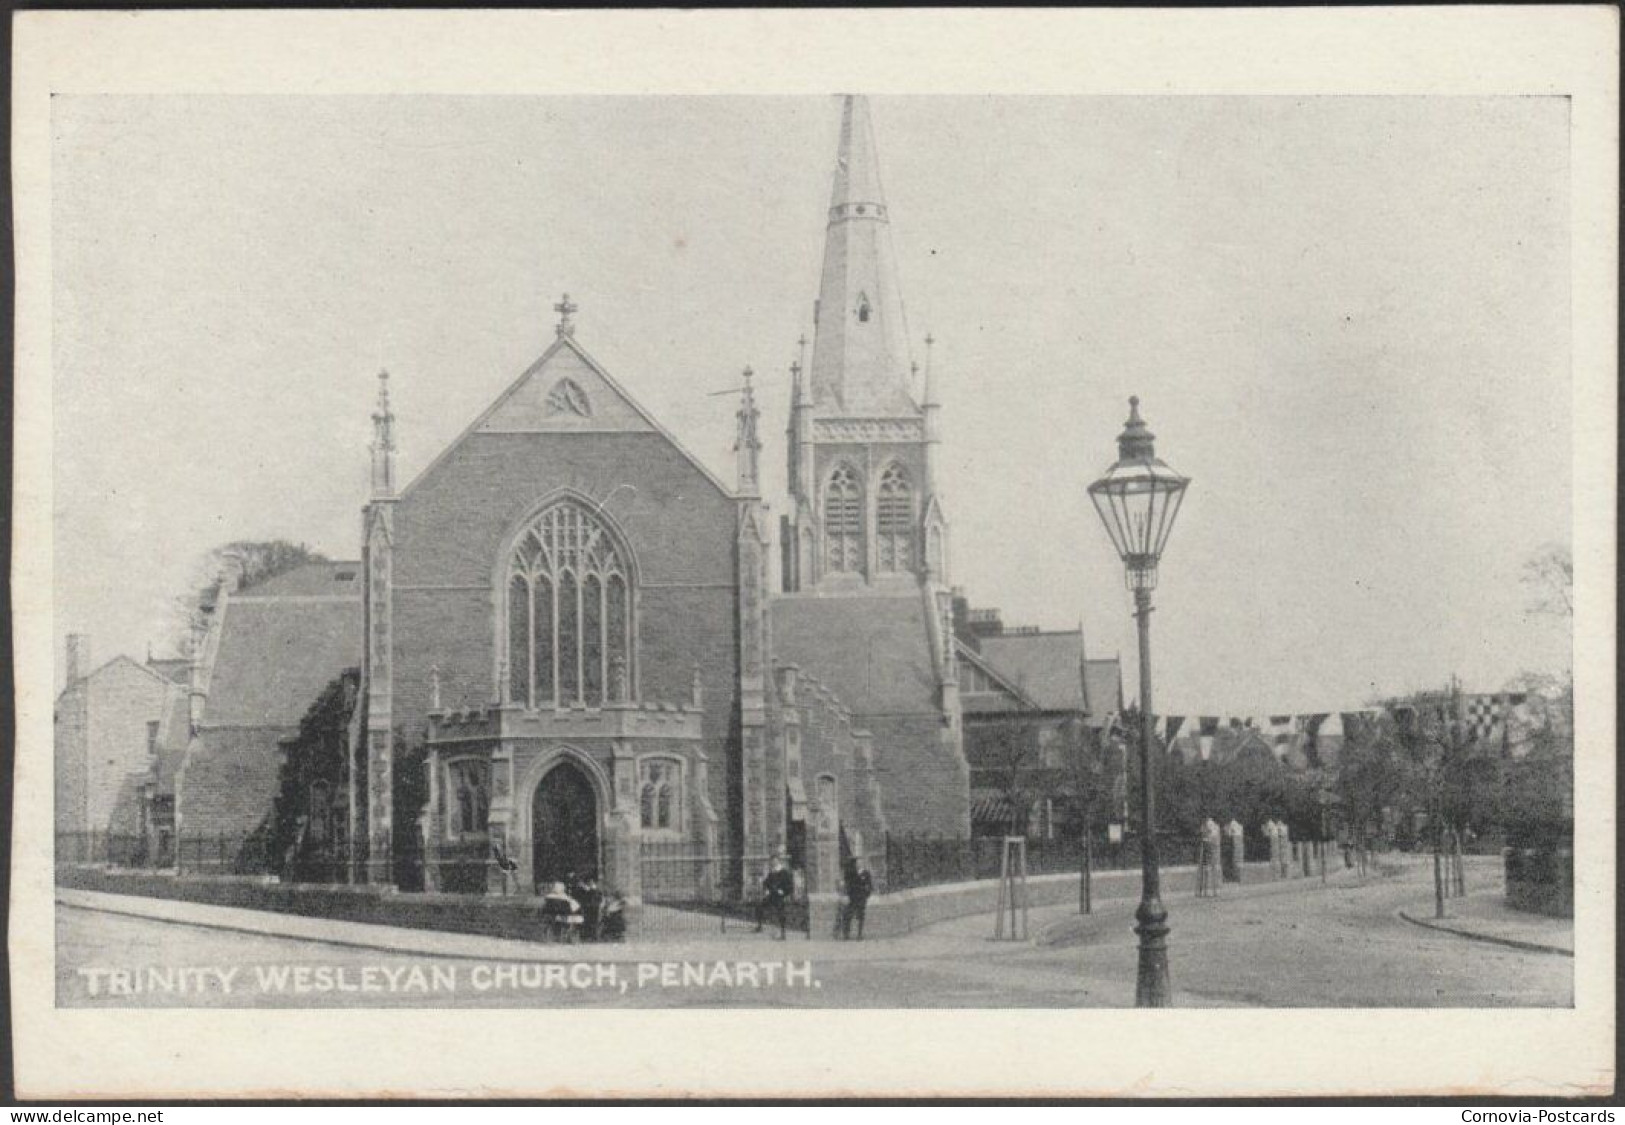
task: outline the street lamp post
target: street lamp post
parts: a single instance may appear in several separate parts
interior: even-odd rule
[[[1154,456],[1154,437],[1140,417],[1137,397],[1130,397],[1131,413],[1118,439],[1119,459],[1087,490],[1125,567],[1127,586],[1134,594],[1139,650],[1142,859],[1142,897],[1135,916],[1139,947],[1136,1005],[1140,1007],[1164,1007],[1170,1004],[1166,939],[1169,929],[1160,893],[1152,769],[1153,722],[1149,624],[1158,563],[1189,482]]]

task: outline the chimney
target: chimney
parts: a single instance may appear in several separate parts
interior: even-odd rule
[[[66,637],[66,684],[70,686],[88,672],[91,660],[90,641],[88,634],[74,633]]]

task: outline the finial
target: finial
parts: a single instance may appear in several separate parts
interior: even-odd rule
[[[389,388],[389,373],[382,368],[378,375],[378,392],[377,407],[372,416],[374,431],[372,446],[372,481],[374,498],[387,498],[392,496],[394,491],[394,454],[393,427],[394,417],[390,403]]]
[[[1148,428],[1140,414],[1138,396],[1130,396],[1130,414],[1123,431],[1118,438],[1120,460],[1148,460],[1154,458],[1154,435]]]
[[[932,348],[936,339],[929,332],[924,339],[926,350],[926,361],[924,371],[924,384],[922,390],[922,405],[926,407],[934,407],[939,405],[937,401],[932,359],[933,355]],[[916,364],[915,371],[919,370]]]
[[[441,709],[441,680],[439,666],[436,664],[431,666],[430,673],[431,703],[431,710],[437,711]]]
[[[377,408],[371,417],[375,424],[375,448],[381,452],[393,450],[392,425],[394,418],[390,405],[389,382],[390,377],[387,369],[381,369],[378,374],[378,389]]]
[[[559,314],[559,320],[556,326],[556,335],[561,337],[573,336],[574,326],[571,320],[572,314],[580,310],[578,306],[571,302],[569,294],[565,292],[562,297],[561,301],[553,306],[554,311]]]

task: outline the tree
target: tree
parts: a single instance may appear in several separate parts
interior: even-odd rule
[[[1035,772],[1039,765],[1036,729],[1028,724],[1001,723],[987,731],[982,740],[982,759],[995,779],[1008,811],[1008,834],[1021,836],[1025,832],[1028,809],[1034,792]]]
[[[241,566],[241,581],[236,589],[247,589],[306,564],[329,561],[326,555],[304,544],[282,539],[270,540],[238,540],[214,548],[201,557],[188,574],[188,580],[182,592],[175,597],[173,605],[172,642],[177,651],[188,652],[199,611],[200,592],[212,591],[230,562]]]
[[[1524,562],[1522,582],[1531,589],[1533,600],[1530,608],[1536,612],[1569,617],[1573,616],[1573,567],[1571,554],[1567,546],[1552,543],[1540,549]]]
[[[1333,790],[1346,824],[1357,846],[1364,848],[1364,840],[1381,831],[1384,810],[1402,805],[1414,781],[1407,763],[1400,754],[1394,726],[1385,714],[1356,725],[1346,725]]]

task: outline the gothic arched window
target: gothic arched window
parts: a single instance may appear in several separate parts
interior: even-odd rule
[[[838,828],[839,820],[837,781],[833,775],[824,774],[818,777],[816,783],[817,801],[818,805],[817,812],[820,829],[833,833]]]
[[[881,571],[900,572],[911,571],[914,567],[914,521],[912,491],[906,472],[901,465],[894,463],[883,472],[878,492],[877,507],[878,566]]]
[[[863,570],[864,548],[864,517],[862,491],[856,471],[850,465],[842,464],[832,475],[825,489],[824,522],[828,568],[832,571],[859,573]]]
[[[566,707],[578,702],[597,707],[615,694],[630,695],[632,648],[631,578],[629,561],[607,527],[582,505],[568,499],[545,509],[520,536],[511,558],[507,583],[508,663],[511,699],[528,707]]]
[[[639,803],[641,828],[652,831],[678,831],[681,827],[681,762],[672,759],[650,758],[639,762],[640,799]]]

